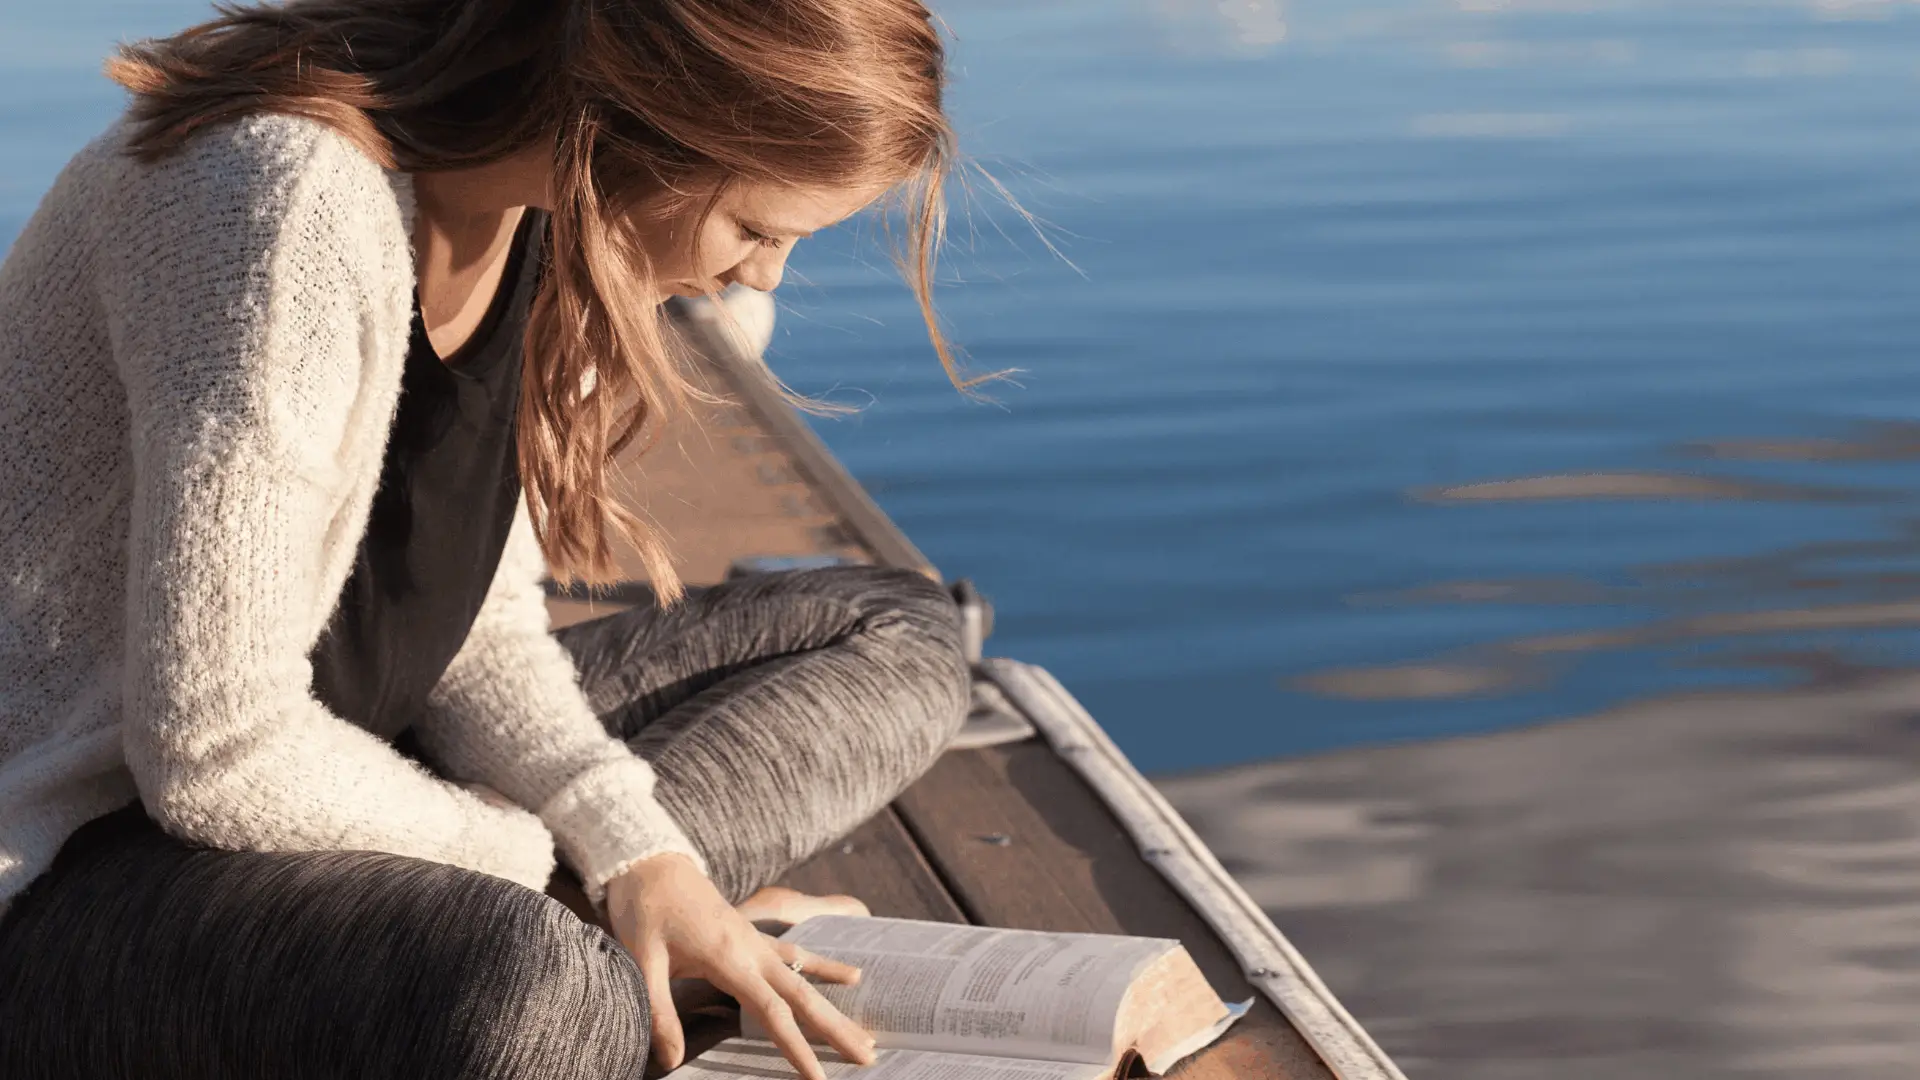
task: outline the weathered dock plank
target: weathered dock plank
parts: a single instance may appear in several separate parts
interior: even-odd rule
[[[861,899],[874,915],[948,922],[966,922],[965,915],[891,806],[875,816],[842,843],[834,846],[786,874],[780,884],[816,895],[848,894]]]
[[[749,411],[737,406],[698,406],[684,419],[671,423],[658,444],[644,453],[633,447],[616,463],[621,475],[615,489],[624,505],[655,525],[668,543],[683,578],[692,585],[722,581],[734,559],[751,556],[837,556],[866,563],[875,560],[834,509],[816,494],[806,471]],[[548,602],[554,629],[617,611],[629,605],[610,599],[581,600],[553,597]],[[623,579],[642,582],[647,576],[634,551],[620,544],[615,556]]]

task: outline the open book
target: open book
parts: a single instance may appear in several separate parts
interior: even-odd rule
[[[782,939],[863,969],[858,986],[816,984],[826,997],[875,1036],[880,1050],[876,1064],[862,1069],[826,1051],[821,1060],[830,1078],[859,1077],[863,1080],[1103,1080],[1145,1070],[1155,1075],[1218,1038],[1248,1007],[1224,1004],[1177,941],[1103,935],[1022,931],[897,919],[824,916],[793,926]],[[675,1080],[732,1080],[797,1076],[778,1049],[748,1022],[744,1037],[727,1039],[673,1072]]]

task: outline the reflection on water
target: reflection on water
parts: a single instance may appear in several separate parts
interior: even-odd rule
[[[1920,673],[1832,670],[1794,690],[1676,695],[1542,728],[1428,744],[1346,752],[1160,780],[1161,787],[1410,1075],[1420,1080],[1699,1080],[1811,1076],[1834,1080],[1912,1080],[1920,1054]]]
[[[1644,567],[1627,586],[1558,579],[1445,582],[1355,599],[1370,606],[1626,605],[1667,609],[1663,617],[1613,627],[1512,637],[1435,658],[1312,673],[1295,682],[1307,694],[1399,702],[1550,691],[1558,666],[1608,650],[1687,656],[1716,641],[1761,641],[1714,662],[1766,668],[1791,681],[1777,689],[1671,693],[1529,730],[1264,763],[1161,779],[1160,786],[1407,1071],[1422,1080],[1823,1077],[1829,1080],[1908,1080],[1920,1072],[1920,671],[1862,663],[1851,648],[1856,633],[1920,627],[1920,573],[1886,569],[1920,557],[1920,522],[1887,539],[1798,545],[1778,552]],[[1520,478],[1426,492],[1428,498],[1466,502],[1612,498],[1805,499],[1828,488],[1786,489],[1691,474],[1590,474]],[[1914,427],[1887,425],[1851,439],[1729,441],[1698,447],[1703,459],[1838,462],[1906,460],[1920,448]]]
[[[1292,687],[1318,696],[1359,701],[1438,700],[1547,689],[1557,669],[1588,654],[1637,650],[1685,651],[1711,642],[1761,638],[1776,644],[1717,658],[1718,665],[1829,672],[1851,667],[1844,650],[1855,641],[1832,636],[1840,632],[1885,632],[1920,627],[1920,520],[1896,519],[1892,537],[1800,544],[1785,550],[1644,566],[1629,573],[1627,584],[1605,585],[1573,578],[1441,582],[1349,598],[1353,604],[1375,608],[1516,605],[1656,610],[1660,616],[1644,621],[1479,642],[1439,657],[1376,665],[1323,669],[1293,678]],[[1414,493],[1426,501],[1457,504],[1627,499],[1878,504],[1901,511],[1912,499],[1896,493],[1683,472],[1665,473],[1591,473],[1525,477],[1448,486]],[[1903,460],[1920,456],[1920,425],[1886,424],[1867,427],[1855,439],[1727,440],[1689,447],[1696,456],[1712,459],[1835,463]],[[1827,636],[1812,648],[1782,647],[1778,643],[1808,633]]]
[[[1421,493],[1421,497],[1443,503],[1561,499],[1636,498],[1733,499],[1777,501],[1841,501],[1859,497],[1844,490],[1774,484],[1750,480],[1682,474],[1628,473],[1588,473],[1533,477],[1444,487]]]

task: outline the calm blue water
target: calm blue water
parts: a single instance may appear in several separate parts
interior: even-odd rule
[[[953,104],[967,149],[1042,222],[1039,235],[985,189],[956,215],[941,304],[975,371],[1020,370],[982,405],[948,387],[870,233],[828,233],[796,253],[772,363],[797,389],[866,408],[820,431],[946,573],[973,577],[998,603],[996,651],[1048,665],[1167,789],[1416,1077],[1909,1077],[1920,1054],[1919,796],[1907,780],[1920,754],[1900,670],[1920,649],[1920,5],[1849,0],[1738,4],[1568,0],[1373,0],[1281,7],[1276,0],[950,0],[942,9],[958,38]],[[62,161],[105,122],[119,98],[93,71],[109,39],[183,26],[202,8],[185,0],[77,0],[54,8],[0,7],[0,239],[11,236]]]
[[[1350,669],[1467,658],[1539,635],[1635,626],[1689,612],[1819,604],[1828,597],[1728,579],[1727,561],[1776,556],[1811,543],[1900,539],[1919,474],[1910,462],[1712,460],[1697,444],[1736,439],[1861,438],[1860,425],[1920,416],[1920,10],[1908,5],[1553,3],[1070,3],[948,5],[962,71],[954,102],[968,146],[1041,218],[1078,275],[987,198],[975,208],[976,247],[955,256],[944,309],[979,370],[1024,369],[994,409],[957,402],[926,354],[899,289],[830,240],[794,256],[814,286],[795,290],[775,364],[799,388],[874,403],[858,421],[823,424],[826,437],[939,565],[979,580],[1002,611],[997,648],[1055,669],[1149,771],[1526,724],[1679,688],[1772,679],[1771,671],[1722,663],[1738,652],[1812,645],[1760,637],[1560,653],[1548,669],[1442,682],[1472,697],[1403,690],[1384,702],[1326,690]],[[1540,474],[1681,473],[1782,485],[1713,498],[1446,500],[1432,490]],[[1906,633],[1846,638],[1846,648],[1908,658],[1920,641]],[[1509,583],[1452,598],[1455,583]]]

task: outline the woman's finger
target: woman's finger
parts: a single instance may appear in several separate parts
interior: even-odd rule
[[[774,940],[772,944],[777,956],[790,968],[795,961],[799,961],[802,967],[802,975],[826,982],[847,985],[857,985],[861,975],[860,969],[853,965],[819,955],[792,943]]]
[[[672,999],[669,958],[666,948],[652,942],[638,957],[647,993],[651,1025],[652,1052],[664,1070],[671,1070],[681,1065],[685,1050],[684,1032]]]
[[[824,1071],[797,1022],[791,1006],[765,978],[755,979],[756,985],[734,989],[735,996],[755,1017],[784,1055],[805,1080],[826,1080]],[[797,978],[791,971],[787,970],[789,977]]]
[[[864,1065],[872,1063],[875,1040],[870,1034],[843,1013],[803,977],[783,966],[769,971],[769,981],[805,1027],[823,1038],[846,1058],[858,1064]]]

